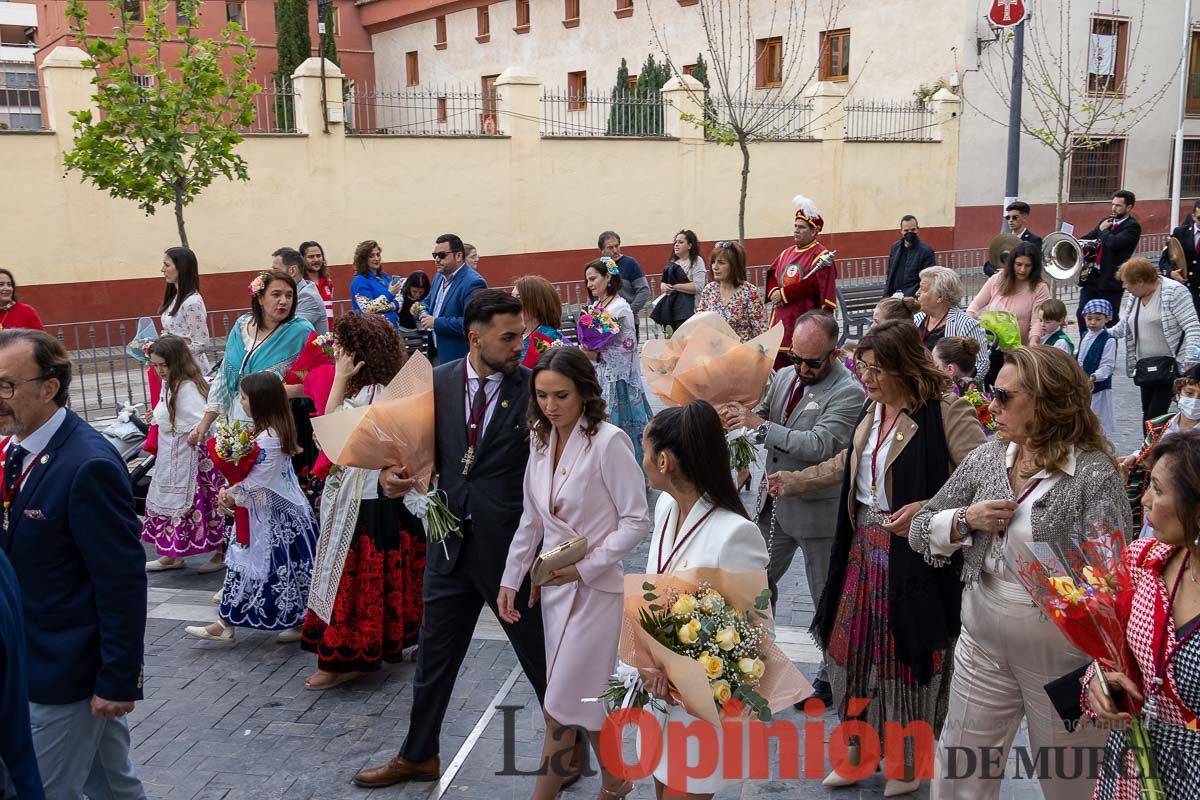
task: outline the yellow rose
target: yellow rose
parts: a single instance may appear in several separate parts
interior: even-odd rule
[[[685,645],[690,645],[695,644],[699,637],[700,633],[700,622],[695,619],[677,628],[677,637],[681,644]]]
[[[696,608],[696,601],[693,595],[687,594],[681,594],[671,608],[671,614],[679,616],[689,616],[695,612]]]
[[[741,639],[736,629],[731,626],[718,630],[715,636],[715,641],[722,651],[726,651],[731,650],[740,643]]]
[[[732,691],[730,685],[726,680],[716,680],[711,683],[712,692],[715,700],[722,705],[732,697]]]
[[[738,662],[738,668],[743,674],[755,679],[761,678],[765,672],[765,666],[760,658],[742,657]]]
[[[710,589],[705,594],[700,601],[701,606],[707,611],[711,612],[718,610],[724,606],[726,602],[722,595],[717,591]]]
[[[712,679],[720,677],[724,670],[724,664],[722,658],[710,655],[706,650],[696,659],[704,669],[707,678]]]
[[[1099,592],[1106,592],[1111,589],[1103,576],[1096,573],[1091,566],[1085,566],[1082,571],[1082,576],[1086,582]]]
[[[1063,598],[1069,598],[1077,591],[1074,583],[1071,578],[1065,576],[1049,577],[1050,586]]]

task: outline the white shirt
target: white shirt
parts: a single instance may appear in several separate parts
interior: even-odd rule
[[[487,383],[486,396],[489,402],[479,427],[476,443],[481,442],[498,405],[497,396],[500,392],[504,374],[497,371],[486,378]],[[472,403],[478,388],[480,379],[468,356],[464,361],[466,365],[467,379],[465,389],[465,420],[469,427],[472,415]]]
[[[31,460],[47,447],[65,420],[66,414],[66,407],[60,407],[51,417],[36,430],[22,438],[14,435],[10,441],[9,446],[15,443],[21,445],[27,452],[22,465],[23,470],[30,466]],[[26,474],[26,478],[22,480],[21,488],[28,479]],[[7,447],[4,452],[7,456]]]
[[[1073,445],[1069,451],[1067,459],[1061,469],[1050,471],[1043,469],[1031,476],[1022,492],[1025,496],[1017,507],[1007,529],[1004,537],[994,537],[992,550],[985,556],[983,571],[1010,583],[1019,583],[1017,576],[1008,574],[1005,564],[1006,556],[1022,555],[1025,559],[1031,556],[1013,548],[1018,544],[1027,545],[1033,541],[1032,518],[1032,509],[1035,503],[1047,494],[1064,475],[1074,476],[1076,469],[1076,454]],[[968,535],[958,541],[951,541],[957,509],[948,509],[933,515],[930,526],[930,550],[933,555],[948,556],[957,550],[970,544],[972,536]],[[1006,450],[1006,467],[1011,469],[1015,461],[1018,445],[1012,442]],[[1030,483],[1035,481],[1039,482],[1030,490]]]
[[[876,404],[871,432],[865,448],[859,456],[860,462],[856,477],[855,497],[858,502],[868,507],[875,507],[883,511],[889,511],[885,477],[888,454],[898,423],[898,417],[893,417],[889,422],[889,430],[883,442],[879,444],[879,450],[875,451],[881,431],[882,405]],[[874,501],[872,497],[871,486],[872,457],[873,453],[876,472],[876,488]]]

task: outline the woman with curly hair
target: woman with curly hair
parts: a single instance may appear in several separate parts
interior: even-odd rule
[[[400,307],[396,295],[400,288],[399,279],[394,280],[382,268],[382,249],[375,240],[365,240],[356,246],[353,258],[353,264],[356,274],[351,283],[350,292],[353,310],[362,313],[376,313],[387,319],[394,327],[398,325],[397,313]],[[381,299],[390,305],[386,310],[370,312],[363,306],[369,301],[376,301]]]
[[[642,539],[649,524],[643,478],[628,434],[604,420],[606,408],[594,368],[579,348],[555,348],[543,354],[532,373],[529,411],[530,453],[524,478],[525,510],[510,546],[497,600],[499,618],[514,625],[523,613],[542,614],[547,668],[547,683],[543,704],[546,726],[543,753],[546,769],[537,777],[534,800],[554,800],[567,775],[555,766],[568,763],[567,753],[575,744],[575,729],[587,730],[596,755],[606,714],[603,704],[580,700],[603,693],[613,668],[621,629],[623,590],[622,560]],[[577,537],[587,537],[582,559],[552,571],[542,584],[531,587],[528,605],[518,609],[516,599],[540,549],[544,553]],[[604,796],[622,797],[633,788],[601,766]],[[541,609],[533,608],[541,596]]]
[[[401,661],[404,649],[416,645],[422,614],[422,581],[425,564],[424,535],[419,521],[405,508],[402,499],[389,499],[379,492],[379,470],[339,466],[332,471],[324,487],[319,541],[308,604],[310,609],[302,631],[302,648],[318,655],[318,670],[306,679],[306,688],[315,691],[328,689],[380,668],[382,662]],[[366,406],[375,401],[405,362],[403,343],[395,330],[380,316],[351,314],[335,318],[335,372],[326,412]]]

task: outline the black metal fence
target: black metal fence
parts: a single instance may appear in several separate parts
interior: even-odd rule
[[[665,137],[664,101],[661,95],[646,97],[630,93],[600,93],[567,91],[544,91],[541,100],[542,109],[540,130],[542,137],[592,137],[605,136],[628,137]]]
[[[718,123],[728,125],[731,120],[736,120],[747,129],[753,131],[753,139],[760,141],[815,141],[815,126],[811,101],[800,99],[791,100],[752,101],[727,104],[710,102],[708,108]]]
[[[246,133],[296,133],[295,91],[291,81],[274,81],[253,97],[254,113],[254,121],[248,126],[239,126],[239,131]]]
[[[936,115],[930,106],[916,101],[905,101],[858,99],[846,99],[845,104],[845,140],[864,142],[932,142],[937,140],[937,122]]]
[[[483,136],[502,134],[496,93],[460,87],[415,87],[393,90],[375,88],[368,85],[354,84],[348,89],[345,100],[346,117],[345,124],[347,133],[424,136]]]

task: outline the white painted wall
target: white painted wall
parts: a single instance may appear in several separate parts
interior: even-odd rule
[[[531,4],[531,30],[525,34],[514,34],[515,3],[508,0],[490,6],[491,42],[476,43],[477,24],[475,8],[447,15],[447,49],[436,51],[434,19],[373,35],[377,77],[381,86],[403,86],[406,51],[418,51],[422,84],[462,84],[475,88],[483,75],[496,74],[515,64],[546,78],[546,89],[565,90],[568,72],[586,70],[590,90],[611,89],[622,56],[634,75],[652,52],[659,61],[665,49],[677,66],[694,63],[700,51],[710,63],[699,5],[680,6],[676,0],[635,0],[634,16],[622,19],[614,17],[615,0],[582,0],[578,28],[563,27],[563,0],[534,0]],[[851,81],[858,81],[851,93],[860,97],[910,99],[916,87],[947,78],[961,60],[964,0],[886,0],[882,5],[861,0],[842,0],[843,9],[830,17],[830,0],[809,3],[800,50],[803,65],[796,74],[811,75],[818,54],[819,31],[835,28],[851,28]],[[755,39],[784,33],[788,7],[805,8],[802,0],[751,0]],[[797,50],[785,42],[789,56]]]

